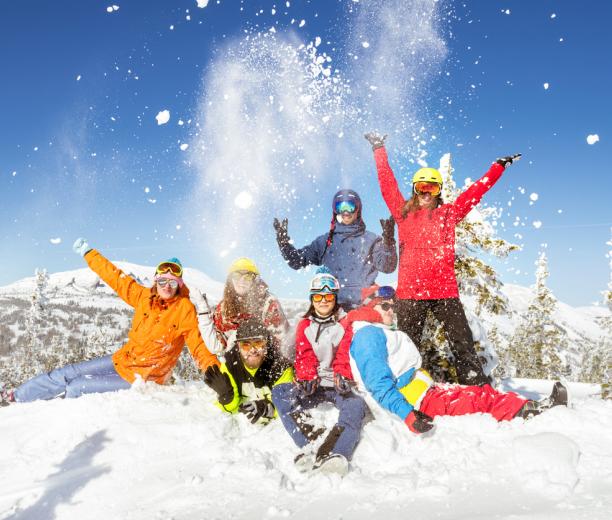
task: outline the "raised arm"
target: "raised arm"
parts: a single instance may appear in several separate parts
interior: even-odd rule
[[[276,237],[279,248],[283,257],[291,268],[297,270],[310,264],[320,265],[323,248],[321,246],[321,237],[317,237],[311,244],[297,250],[290,242],[287,229],[288,223],[287,218],[280,222],[275,217],[274,222],[274,227],[276,231]],[[325,241],[325,236],[323,239],[323,246]]]
[[[90,268],[106,283],[117,293],[119,297],[129,305],[135,307],[141,298],[149,296],[150,290],[139,284],[130,276],[127,275],[108,260],[95,249],[92,249],[85,253],[84,257]]]

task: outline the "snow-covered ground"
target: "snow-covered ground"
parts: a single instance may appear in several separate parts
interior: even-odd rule
[[[296,471],[291,460],[297,451],[278,420],[265,427],[253,426],[242,416],[226,416],[212,404],[213,392],[198,384],[169,387],[146,384],[118,393],[85,396],[79,399],[17,404],[0,410],[0,519],[198,519],[319,518],[564,519],[608,519],[612,510],[612,402],[588,395],[597,390],[590,385],[572,385],[572,408],[557,408],[531,420],[498,423],[486,415],[436,419],[436,433],[423,439],[412,434],[400,421],[385,415],[366,425],[348,476],[303,475]],[[520,380],[506,382],[530,392],[550,392],[550,382]],[[318,410],[317,419],[334,422],[334,409]]]

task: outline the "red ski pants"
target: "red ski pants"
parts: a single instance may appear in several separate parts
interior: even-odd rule
[[[497,391],[487,384],[482,386],[442,385],[432,386],[427,392],[419,408],[422,412],[432,417],[443,415],[450,415],[455,416],[476,413],[490,413],[497,421],[511,420],[518,412],[527,400],[512,392],[504,393]]]

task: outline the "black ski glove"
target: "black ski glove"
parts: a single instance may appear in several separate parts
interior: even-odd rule
[[[394,246],[395,244],[394,231],[395,233],[395,221],[392,215],[389,219],[380,219],[380,223],[383,231],[382,236],[384,244],[388,246]]]
[[[364,134],[365,139],[372,145],[372,149],[373,151],[384,146],[387,135],[381,136],[375,132],[371,132]]]
[[[275,413],[275,409],[272,403],[266,399],[258,399],[260,400],[255,400],[244,403],[239,406],[239,411],[245,414],[252,424],[257,423],[261,418],[272,419]]]
[[[496,163],[501,165],[505,168],[506,168],[514,162],[519,160],[522,156],[523,155],[519,153],[511,156],[507,156],[500,158],[499,158],[495,161]]]
[[[301,395],[305,397],[313,395],[316,391],[320,380],[316,378],[310,381],[306,380],[296,380],[296,384]]]
[[[290,239],[288,233],[288,219],[286,218],[281,221],[274,217],[273,224],[274,228],[276,232],[277,243],[281,246],[288,243]]]
[[[404,421],[409,428],[412,432],[418,434],[422,434],[427,432],[434,428],[433,419],[426,414],[418,410],[412,410],[408,415]]]
[[[338,373],[334,373],[334,386],[337,392],[342,396],[346,396],[352,393],[353,386],[355,385],[355,382],[349,379]]]
[[[204,382],[217,393],[219,403],[225,405],[230,404],[234,397],[234,391],[229,377],[227,373],[222,373],[218,365],[212,365],[207,368],[204,374]]]

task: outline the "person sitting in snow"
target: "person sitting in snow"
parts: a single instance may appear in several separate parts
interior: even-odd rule
[[[243,257],[234,261],[229,268],[228,275],[224,288],[223,298],[213,311],[208,306],[205,296],[201,296],[202,301],[198,303],[198,313],[200,317],[200,330],[209,348],[218,355],[222,355],[233,347],[236,331],[240,324],[247,319],[256,318],[262,321],[268,330],[275,346],[288,360],[293,358],[293,348],[289,332],[290,326],[278,299],[269,291],[268,286],[263,280],[256,265],[251,259]]]
[[[350,356],[352,372],[361,389],[367,391],[378,405],[396,415],[416,434],[425,433],[433,428],[433,418],[442,415],[462,415],[474,413],[490,413],[497,421],[510,420],[516,417],[528,418],[554,406],[567,404],[567,391],[560,382],[555,383],[551,396],[541,401],[527,400],[512,392],[499,392],[487,384],[480,386],[467,386],[452,384],[434,384],[428,373],[421,368],[421,355],[406,333],[396,329],[394,325],[395,290],[388,286],[373,286],[363,290],[363,306],[350,312],[344,324],[352,329],[352,340],[350,346]]]
[[[271,393],[277,385],[293,384],[294,374],[291,362],[280,355],[267,328],[262,321],[256,318],[250,318],[240,322],[236,331],[234,346],[225,355],[225,362],[220,366],[209,366],[204,375],[205,383],[217,393],[218,399],[217,405],[223,410],[229,413],[244,413],[251,422],[264,424],[276,416],[276,411],[271,399]]]
[[[352,391],[353,381],[348,354],[348,347],[339,349],[341,342],[351,342],[340,322],[347,315],[338,305],[337,297],[340,289],[339,281],[325,268],[320,267],[310,284],[310,306],[305,316],[297,325],[295,370],[296,376],[296,385],[280,385],[273,388],[272,398],[285,427],[297,446],[303,449],[294,460],[299,471],[317,470],[345,474],[348,470],[348,463],[358,443],[367,408],[365,401]],[[333,403],[339,412],[338,420],[315,453],[312,442],[324,432],[313,429],[303,411],[316,407],[323,402]],[[338,351],[343,352],[343,357],[337,355]]]
[[[144,287],[120,270],[97,251],[91,248],[85,239],[78,238],[73,246],[74,251],[84,257],[90,268],[118,294],[120,298],[135,309],[128,341],[124,346],[112,355],[66,366],[38,376],[24,383],[13,391],[4,395],[3,402],[23,402],[60,397],[73,398],[84,394],[106,392],[129,388],[137,380],[166,384],[186,343],[200,370],[219,365],[217,357],[208,350],[199,332],[196,310],[189,298],[189,291],[182,278],[183,269],[179,260],[175,258],[160,263],[156,268],[153,288]]]
[[[275,218],[273,222],[276,233],[277,242],[283,257],[291,268],[297,270],[310,264],[327,266],[331,272],[340,282],[341,287],[338,296],[338,304],[347,311],[359,305],[361,288],[369,286],[374,283],[379,271],[390,273],[394,271],[397,265],[397,255],[394,234],[394,218],[380,220],[383,230],[382,237],[366,230],[366,226],[362,218],[362,201],[354,190],[344,189],[337,192],[333,197],[331,226],[329,232],[316,238],[311,244],[297,250],[292,244],[288,234],[288,222],[286,218],[281,222]]]

